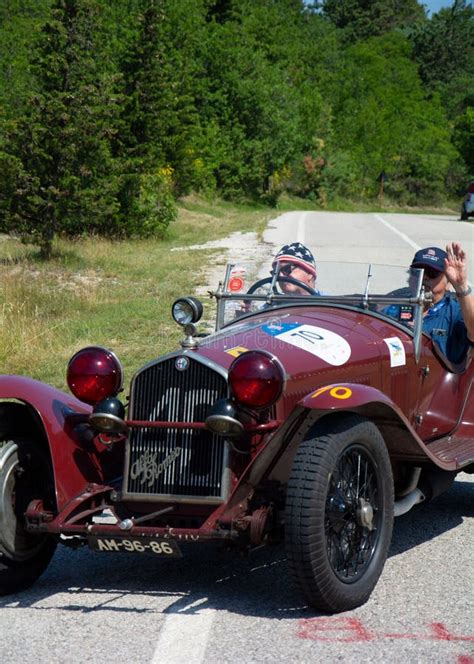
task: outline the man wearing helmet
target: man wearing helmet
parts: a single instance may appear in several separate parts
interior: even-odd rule
[[[274,258],[272,265],[272,273],[277,270],[280,276],[287,277],[304,284],[314,290],[316,295],[321,294],[315,288],[317,273],[315,260],[311,251],[304,245],[298,242],[294,242],[283,246],[277,253]],[[297,284],[281,280],[279,283],[281,289],[285,294],[298,295],[309,295],[308,291]]]

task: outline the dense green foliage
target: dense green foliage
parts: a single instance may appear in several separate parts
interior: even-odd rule
[[[429,18],[418,0],[328,0],[311,4],[298,0],[5,0],[0,9],[0,226],[37,242],[47,256],[55,233],[73,236],[91,232],[112,236],[163,236],[176,213],[176,198],[193,191],[235,199],[251,196],[274,205],[285,190],[323,204],[340,196],[369,199],[377,195],[379,174],[384,171],[388,178],[385,191],[395,201],[411,204],[435,203],[460,192],[474,171],[474,10],[466,0],[453,0],[453,6]]]
[[[326,0],[320,4],[323,12],[336,26],[344,31],[344,39],[348,41],[361,40],[373,36],[383,35],[396,29],[405,27],[424,18],[424,9],[416,0]]]
[[[90,232],[108,233],[116,218],[117,200],[113,161],[111,157],[110,141],[118,108],[112,92],[113,81],[99,70],[97,58],[93,57],[98,39],[98,18],[96,5],[88,0],[77,3],[72,0],[63,0],[55,5],[50,17],[42,28],[42,38],[33,60],[33,67],[39,91],[31,97],[23,117],[11,123],[7,133],[7,145],[13,152],[12,167],[16,169],[16,183],[5,222],[6,228],[18,231],[39,245],[45,255],[49,255],[54,234],[60,230],[72,236],[80,234],[86,229]]]

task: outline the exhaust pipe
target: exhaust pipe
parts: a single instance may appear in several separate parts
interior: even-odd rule
[[[394,503],[394,516],[397,517],[402,515],[406,513],[411,510],[413,506],[420,503],[425,501],[426,497],[424,493],[419,489],[417,488],[399,500]]]

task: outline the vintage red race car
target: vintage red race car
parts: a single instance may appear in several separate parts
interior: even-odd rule
[[[196,326],[203,305],[193,297],[179,298],[173,305],[173,318],[183,327],[184,337],[178,350],[146,364],[132,379],[126,405],[119,398],[123,380],[121,364],[113,352],[100,346],[79,350],[68,363],[67,377],[72,396],[40,382],[21,376],[0,376],[0,594],[14,593],[32,584],[47,567],[58,543],[71,547],[86,545],[100,552],[131,552],[164,558],[179,557],[184,543],[199,545],[213,540],[244,551],[284,538],[291,575],[308,603],[326,612],[338,612],[358,606],[368,599],[383,569],[391,539],[393,518],[448,489],[459,471],[474,472],[474,405],[470,357],[460,366],[452,366],[421,330],[424,294],[420,270],[389,275],[389,268],[364,267],[363,281],[356,267],[333,275],[333,294],[288,296],[278,290],[292,279],[276,274],[253,284],[245,265],[229,265],[219,289],[212,294],[217,303],[215,332],[199,333]],[[339,283],[361,284],[360,293],[338,294]]]

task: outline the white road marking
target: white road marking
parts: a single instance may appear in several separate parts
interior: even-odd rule
[[[296,241],[302,243],[300,244],[304,244],[305,240],[305,220],[306,222],[307,213],[302,212],[299,216],[298,219],[297,236]]]
[[[396,234],[410,245],[417,252],[421,247],[411,240],[407,235],[403,233],[393,226],[382,217],[379,215],[374,213],[374,217],[377,219]],[[472,287],[471,281],[468,281],[468,285]]]
[[[407,235],[403,233],[393,226],[382,217],[378,214],[374,214],[374,217],[382,223],[388,228],[411,246],[416,251],[420,249],[421,247],[411,240]]]
[[[201,664],[204,660],[208,640],[215,614],[215,609],[202,609],[197,612],[187,613],[192,609],[207,601],[206,597],[185,607],[178,612],[168,615],[161,630],[158,642],[150,664]]]

